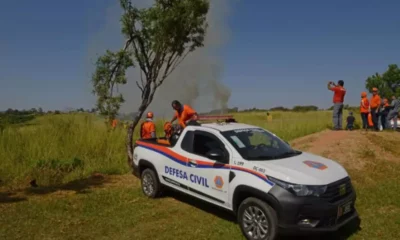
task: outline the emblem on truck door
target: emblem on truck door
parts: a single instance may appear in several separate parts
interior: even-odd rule
[[[219,189],[221,189],[223,187],[224,183],[224,182],[221,176],[216,176],[214,179],[215,186]]]

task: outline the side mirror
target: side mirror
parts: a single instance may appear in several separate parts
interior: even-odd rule
[[[218,161],[224,160],[225,155],[224,152],[220,149],[213,149],[206,153],[207,158]]]

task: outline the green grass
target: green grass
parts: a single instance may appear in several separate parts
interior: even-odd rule
[[[120,129],[113,131],[108,131],[102,122],[91,116],[90,115],[60,115],[38,118],[33,121],[31,125],[22,127],[14,127],[6,128],[0,135],[0,171],[0,178],[6,185],[13,185],[36,176],[41,184],[48,185],[52,183],[46,174],[37,175],[39,162],[43,163],[49,161],[64,162],[73,161],[73,159],[78,159],[84,163],[84,167],[79,167],[65,175],[64,183],[73,180],[81,178],[97,171],[105,173],[123,173],[127,172],[124,142],[124,132]]]
[[[93,116],[78,114],[36,118],[29,126],[6,128],[0,136],[0,179],[3,186],[0,190],[0,239],[183,239],[244,239],[238,227],[230,215],[207,204],[172,192],[165,197],[154,200],[146,199],[141,192],[139,181],[129,174],[102,178],[88,178],[94,171],[106,174],[124,174],[128,172],[125,151],[125,130],[120,128],[108,132],[102,121]],[[391,162],[370,150],[350,149],[340,149],[340,151],[356,151],[356,155],[365,159],[366,165],[363,171],[348,169],[357,190],[357,206],[362,222],[362,230],[352,235],[350,239],[400,239],[400,179],[398,175],[400,168],[399,162]],[[273,121],[267,123],[265,113],[240,113],[235,115],[237,120],[267,128],[286,140],[290,140],[322,130],[331,124],[331,112],[289,113],[272,113]],[[378,137],[368,137],[372,143],[393,154],[398,153],[399,137],[384,141]],[[32,178],[37,178],[39,188],[26,187]],[[158,130],[162,130],[162,121],[157,124]]]
[[[42,185],[50,185],[67,182],[89,176],[93,171],[108,174],[120,174],[129,172],[125,150],[125,142],[126,130],[121,127],[112,130],[108,129],[103,121],[95,116],[87,114],[71,114],[69,115],[56,115],[39,117],[33,120],[29,125],[23,126],[7,127],[0,134],[0,179],[4,185],[14,186],[34,178]],[[287,113],[273,112],[273,122],[266,122],[266,113],[241,113],[235,114],[235,118],[240,122],[252,124],[262,127],[272,131],[282,138],[288,141],[302,136],[323,130],[331,123],[331,112]],[[38,166],[38,163],[53,162],[60,164],[74,161],[74,159],[81,161],[82,165],[67,172],[58,172],[48,168]],[[157,125],[158,136],[163,136],[163,120],[158,120]],[[133,137],[138,137],[137,130]],[[57,176],[55,180],[53,176]]]

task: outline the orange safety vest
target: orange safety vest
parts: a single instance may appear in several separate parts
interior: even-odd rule
[[[140,137],[143,139],[148,139],[152,138],[151,133],[154,132],[155,132],[155,125],[154,123],[150,121],[146,121],[141,124],[140,133]]]
[[[360,112],[363,113],[368,113],[369,111],[369,102],[367,98],[366,97],[361,99],[360,108]]]

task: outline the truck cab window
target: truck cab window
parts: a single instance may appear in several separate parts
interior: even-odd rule
[[[209,133],[199,131],[195,131],[194,134],[193,143],[192,147],[193,149],[192,153],[198,155],[203,156],[205,157],[207,153],[211,150],[215,149],[219,149],[227,154],[227,152],[225,148],[223,143],[216,137]]]
[[[187,131],[184,137],[181,142],[181,148],[184,150],[188,152],[193,153],[193,141],[194,131]]]

